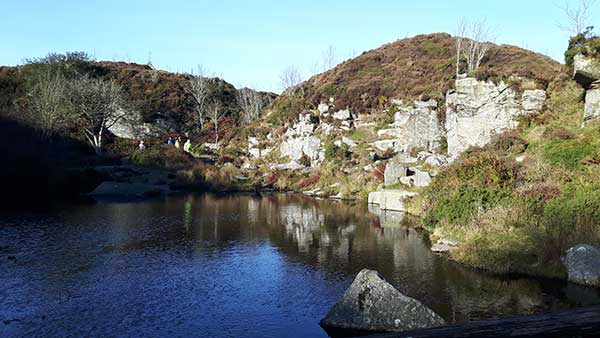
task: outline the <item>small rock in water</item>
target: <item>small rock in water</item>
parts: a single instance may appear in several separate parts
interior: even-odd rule
[[[352,284],[319,324],[326,329],[330,329],[384,332],[404,331],[439,326],[444,324],[444,320],[434,312],[418,301],[404,295],[381,277],[378,272],[364,269],[358,274]]]

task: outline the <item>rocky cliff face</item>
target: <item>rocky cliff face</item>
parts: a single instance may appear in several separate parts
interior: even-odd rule
[[[464,78],[456,81],[455,89],[448,92],[446,99],[447,112],[445,124],[449,155],[455,157],[471,146],[482,146],[488,143],[494,135],[516,127],[519,118],[540,111],[546,99],[546,92],[542,90],[525,90],[520,97],[515,91],[502,82],[496,85],[492,82],[479,81],[474,78]]]
[[[583,124],[584,125],[591,120],[600,117],[600,60],[579,54],[574,57],[574,73],[573,78],[586,90],[585,99],[584,119]]]

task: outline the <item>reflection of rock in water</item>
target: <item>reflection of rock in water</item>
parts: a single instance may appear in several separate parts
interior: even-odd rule
[[[401,227],[403,223],[404,218],[406,214],[405,212],[393,211],[388,211],[382,210],[376,205],[369,205],[368,209],[370,213],[377,216],[380,222],[380,226],[384,228]]]
[[[452,307],[452,313],[460,313],[458,320],[476,320],[489,318],[491,314],[498,316],[507,313],[523,314],[536,312],[543,308],[544,302],[543,295],[538,284],[526,279],[514,279],[490,276],[475,270],[468,269],[452,264],[445,267],[447,277],[446,288]]]
[[[257,198],[248,198],[247,211],[247,215],[248,221],[252,224],[257,224],[259,220],[260,212],[260,202],[261,200]]]
[[[291,204],[281,208],[280,211],[282,224],[285,228],[287,234],[292,237],[298,245],[299,250],[302,252],[308,252],[311,244],[314,238],[315,233],[319,232],[324,223],[324,216],[317,207],[311,206],[305,207],[301,205],[295,205]]]

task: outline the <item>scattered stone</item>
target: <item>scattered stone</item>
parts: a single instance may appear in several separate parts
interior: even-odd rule
[[[426,187],[430,185],[432,181],[432,179],[431,175],[427,172],[412,168],[414,169],[411,170],[415,173],[410,177],[414,179],[414,186],[419,187]]]
[[[385,169],[384,176],[384,186],[391,186],[400,183],[400,178],[407,176],[407,168],[403,165],[396,163],[392,162],[387,164]]]
[[[575,283],[589,286],[600,287],[600,249],[590,245],[582,244],[568,249],[562,260],[568,272],[568,280]]]
[[[345,121],[352,120],[353,118],[352,113],[347,109],[343,110],[341,110],[337,112],[333,113],[333,118],[339,120]]]
[[[379,205],[380,209],[385,210],[400,211],[407,212],[406,208],[404,204],[404,200],[408,198],[413,197],[418,195],[417,193],[400,190],[383,190],[369,193],[368,200],[368,204],[372,204]]]
[[[216,143],[204,143],[202,146],[205,148],[212,150],[217,150],[219,149],[219,145]]]
[[[326,123],[322,123],[321,125],[321,129],[322,133],[326,135],[330,135],[335,129],[336,128],[332,125]]]
[[[253,164],[249,162],[247,162],[243,164],[241,168],[245,170],[253,171],[257,169],[257,167]]]
[[[381,277],[376,271],[368,270],[361,270],[348,289],[321,321],[320,325],[325,328],[387,332],[404,331],[439,326],[444,324],[444,320],[434,312],[418,301],[404,295]]]
[[[291,162],[284,164],[275,164],[270,166],[270,169],[275,170],[300,170],[304,168],[304,166],[294,161],[291,161]]]
[[[376,141],[371,145],[381,151],[386,151],[390,150],[396,152],[403,151],[403,147],[399,144],[397,140],[391,139],[388,139],[384,140],[380,140]]]
[[[329,104],[325,103],[320,103],[317,108],[320,114],[323,114],[328,112],[329,110]]]
[[[461,244],[461,242],[457,241],[457,240],[445,238],[441,238],[431,248],[431,251],[435,253],[446,254],[448,254],[457,249]]]
[[[525,110],[533,112],[538,112],[542,110],[547,97],[546,91],[537,89],[538,90],[525,90],[522,95],[522,105]]]

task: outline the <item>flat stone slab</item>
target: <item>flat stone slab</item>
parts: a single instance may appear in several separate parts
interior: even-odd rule
[[[326,316],[319,324],[326,329],[338,329],[381,332],[395,332],[440,326],[445,323],[441,317],[418,301],[404,295],[381,277],[378,272],[364,269],[360,272],[344,294],[336,303]]]
[[[403,201],[407,198],[413,197],[419,195],[416,193],[407,191],[399,190],[383,190],[369,193],[368,200],[368,204],[375,205],[379,205],[381,210],[386,210],[406,212],[406,208]]]

